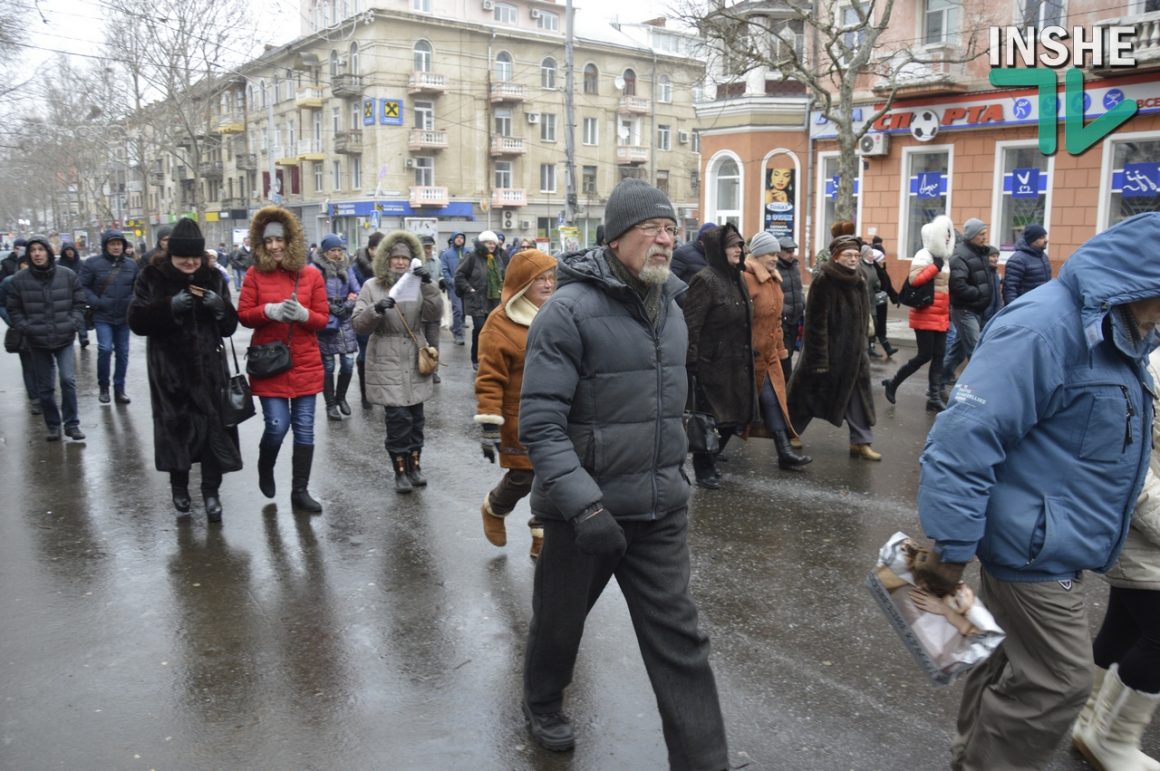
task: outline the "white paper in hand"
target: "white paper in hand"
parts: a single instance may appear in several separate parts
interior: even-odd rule
[[[410,270],[401,277],[389,290],[388,295],[397,302],[408,301],[415,301],[419,300],[421,279],[412,273],[415,268],[422,267],[422,261],[416,258],[411,261]]]

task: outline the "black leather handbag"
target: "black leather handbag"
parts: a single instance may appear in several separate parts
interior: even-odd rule
[[[934,301],[934,279],[916,287],[912,286],[907,278],[904,282],[898,294],[899,302],[909,307],[920,309],[931,305]]]
[[[289,325],[289,330],[285,341],[276,341],[249,347],[246,354],[247,366],[247,373],[252,377],[260,379],[270,378],[283,373],[291,369],[293,365],[290,345],[294,331],[295,322],[291,321]],[[300,272],[295,278],[293,297],[296,296],[300,276]]]
[[[230,344],[234,365],[234,374],[230,375],[229,364],[225,361],[225,367],[228,377],[223,397],[222,412],[222,424],[227,428],[233,428],[256,414],[252,393],[247,376],[240,371],[232,338],[230,338]]]
[[[696,378],[691,378],[687,403],[683,418],[684,425],[688,441],[688,452],[716,454],[720,451],[720,437],[715,419],[712,414],[697,410],[695,406]]]

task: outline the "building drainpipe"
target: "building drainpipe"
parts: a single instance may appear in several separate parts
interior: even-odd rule
[[[811,95],[804,116],[804,127],[807,137],[806,178],[807,184],[802,185],[801,189],[810,191],[812,200],[807,202],[805,207],[804,230],[802,242],[806,245],[807,264],[810,264],[811,256],[815,253],[812,248],[813,202],[816,198],[817,191],[813,189],[814,183],[813,169],[814,165],[814,142],[811,129],[812,124],[811,119],[812,112],[815,102],[815,97]]]

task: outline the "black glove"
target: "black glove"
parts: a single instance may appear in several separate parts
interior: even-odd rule
[[[193,294],[187,290],[183,290],[172,297],[170,302],[171,306],[171,310],[174,315],[178,315],[190,312],[194,308],[195,299]]]
[[[916,550],[913,556],[912,572],[917,586],[939,597],[947,596],[954,593],[962,581],[962,576],[967,563],[943,562],[936,551],[929,549],[921,548]]]
[[[226,304],[224,298],[215,292],[207,289],[204,292],[201,298],[202,304],[209,309],[217,320],[223,319],[225,315],[225,308]]]
[[[575,544],[580,551],[593,556],[622,556],[626,550],[627,544],[623,530],[606,508],[602,506],[594,511],[583,513],[571,520],[576,535]]]
[[[390,309],[395,307],[396,303],[395,299],[388,296],[383,298],[376,303],[374,307],[376,312],[381,314]]]
[[[329,298],[328,301],[329,310],[330,314],[340,318],[345,307],[345,303],[341,300],[333,298]]]
[[[447,282],[445,278],[440,278],[438,282],[438,288],[442,291],[447,291],[448,287]]]
[[[940,273],[945,263],[943,258],[939,257],[933,257],[933,262]]]
[[[412,270],[413,275],[419,277],[423,283],[431,283],[432,279],[431,273],[425,268],[421,267],[418,267]]]
[[[483,457],[494,464],[496,461],[496,456],[500,442],[500,434],[499,427],[493,424],[486,424],[482,426],[480,442]]]

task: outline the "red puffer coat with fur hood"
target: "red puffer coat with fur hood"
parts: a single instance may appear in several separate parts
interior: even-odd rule
[[[913,329],[947,333],[950,323],[950,301],[949,288],[950,268],[949,263],[955,242],[955,235],[952,220],[943,214],[921,228],[924,248],[915,253],[908,278],[911,286],[919,286],[934,280],[934,303],[923,308],[911,308],[909,312],[909,326]],[[936,258],[942,263],[940,268]]]

